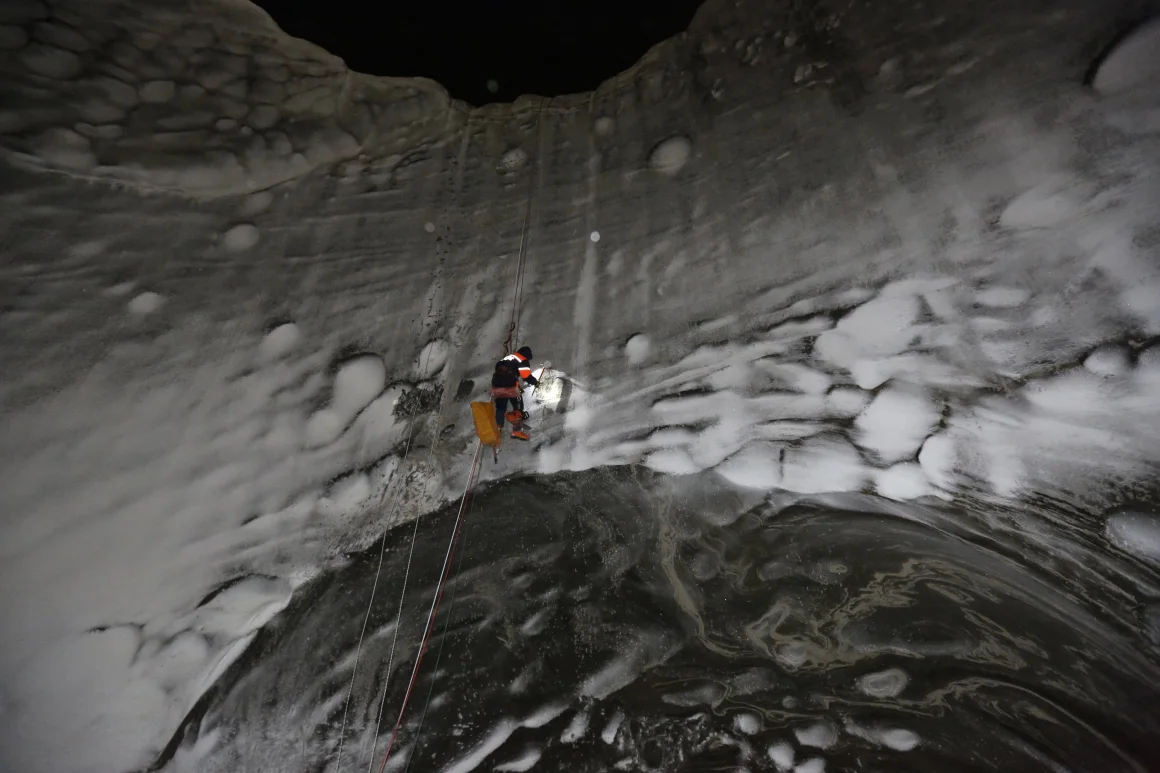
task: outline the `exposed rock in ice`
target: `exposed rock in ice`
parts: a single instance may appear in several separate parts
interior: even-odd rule
[[[913,457],[940,419],[940,408],[927,392],[921,388],[908,385],[901,385],[882,390],[854,422],[859,432],[858,444],[873,451],[883,462],[892,463]]]
[[[1155,88],[1160,78],[1160,18],[1147,23],[1131,33],[1106,55],[1093,77],[1092,86],[1098,93],[1108,96],[1130,91],[1137,88]]]
[[[159,309],[164,303],[164,297],[155,292],[148,291],[139,294],[132,299],[128,305],[128,309],[132,314],[143,315],[151,313]]]
[[[1120,346],[1112,345],[1105,345],[1093,350],[1084,361],[1084,367],[1089,371],[1097,375],[1110,377],[1123,375],[1131,370],[1131,361],[1127,350]]]
[[[232,226],[223,236],[223,243],[228,250],[235,252],[248,250],[257,245],[260,237],[259,229],[252,224],[245,223]]]
[[[909,678],[906,672],[898,668],[891,668],[882,671],[866,674],[860,677],[857,682],[858,689],[863,693],[871,697],[880,698],[888,698],[895,697],[903,691],[908,683]]]
[[[297,347],[301,340],[301,333],[297,325],[291,322],[280,324],[265,335],[260,345],[260,356],[266,361],[284,357]]]
[[[672,175],[680,171],[685,165],[691,155],[692,146],[688,138],[681,136],[674,136],[661,142],[651,151],[648,161],[650,168],[663,174]]]
[[[624,350],[625,357],[630,363],[638,365],[643,363],[648,357],[651,347],[651,341],[648,335],[642,334],[637,334],[629,338],[625,345]]]
[[[1108,540],[1122,550],[1145,562],[1160,566],[1160,517],[1154,514],[1137,512],[1125,512],[1112,515],[1106,522],[1105,530]]]

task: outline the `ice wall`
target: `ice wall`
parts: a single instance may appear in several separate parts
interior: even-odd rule
[[[519,337],[575,379],[566,415],[541,417],[538,446],[510,451],[490,475],[635,462],[676,473],[713,467],[736,486],[805,492],[870,489],[890,498],[1059,496],[1097,513],[1123,492],[1144,495],[1160,451],[1156,386],[1160,381],[1156,98],[1142,58],[1119,60],[1088,88],[1082,78],[1119,23],[1157,3],[942,3],[935,8],[842,4],[708,3],[685,36],[663,44],[592,94],[468,110],[431,82],[363,77],[313,46],[285,38],[264,15],[241,1],[144,3],[10,1],[0,6],[0,351],[4,356],[0,434],[0,760],[4,769],[107,772],[145,766],[201,692],[316,567],[459,490],[471,451],[466,411],[507,336],[525,206],[531,200]],[[1092,538],[1152,561],[1153,513],[1134,511]]]

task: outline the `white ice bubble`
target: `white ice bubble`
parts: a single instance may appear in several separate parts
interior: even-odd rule
[[[1103,345],[1092,351],[1084,361],[1084,368],[1096,375],[1108,377],[1122,376],[1131,370],[1131,362],[1128,352],[1124,347],[1113,345]]]
[[[1117,547],[1143,561],[1160,566],[1160,517],[1154,514],[1139,512],[1127,512],[1114,514],[1106,522],[1105,531],[1107,538]]]
[[[681,136],[674,136],[659,143],[651,152],[648,161],[650,168],[663,174],[672,175],[680,171],[690,158],[692,151],[692,145],[688,138]]]
[[[800,745],[807,747],[811,747],[825,750],[830,748],[837,742],[838,736],[836,727],[831,723],[825,721],[804,727],[795,728],[793,732]]]
[[[903,691],[908,683],[909,678],[904,670],[897,668],[890,668],[882,671],[866,674],[860,677],[857,681],[858,688],[862,693],[875,698],[886,698],[895,697]]]
[[[651,346],[651,339],[646,334],[635,334],[626,343],[624,349],[625,357],[633,364],[641,364],[646,360],[650,352]]]
[[[132,314],[143,315],[157,311],[164,303],[164,297],[155,292],[147,291],[139,294],[130,301],[128,305],[128,309]]]
[[[878,737],[879,741],[885,746],[891,749],[899,751],[909,751],[917,747],[920,741],[919,736],[912,731],[905,729],[887,729],[880,731]]]
[[[905,462],[874,472],[874,482],[877,493],[886,498],[898,501],[907,501],[931,494],[932,490],[928,479],[920,465],[912,462]]]
[[[925,390],[908,385],[888,388],[879,393],[854,422],[858,432],[858,445],[876,452],[883,462],[896,462],[914,456],[925,439],[940,419],[940,407]]]
[[[251,224],[244,223],[233,226],[224,234],[223,243],[228,250],[236,252],[244,251],[253,247],[258,243],[260,236],[259,228]]]
[[[275,359],[285,356],[297,346],[301,340],[301,334],[297,325],[291,322],[287,322],[278,326],[266,334],[259,347],[260,353],[263,358],[269,360]]]
[[[424,230],[428,233],[434,233],[435,229],[435,224],[429,221],[424,224]]]
[[[820,757],[813,757],[797,765],[793,769],[794,773],[823,773],[825,769],[826,764],[824,759]]]
[[[601,236],[599,232],[595,230],[591,232],[589,237],[592,242],[595,243],[600,241]]]
[[[1093,88],[1102,95],[1108,96],[1132,90],[1136,88],[1153,86],[1160,78],[1160,18],[1141,26],[1124,38],[1100,63],[1092,82]]]
[[[779,771],[788,771],[793,767],[795,755],[792,745],[782,742],[770,746],[767,751],[767,755]]]
[[[418,378],[422,380],[430,379],[442,369],[447,362],[451,349],[449,343],[442,339],[435,339],[426,344],[418,356],[416,362],[415,371]]]
[[[750,712],[743,712],[734,716],[733,721],[733,727],[738,732],[747,735],[754,735],[760,732],[762,724],[760,719],[757,715]]]

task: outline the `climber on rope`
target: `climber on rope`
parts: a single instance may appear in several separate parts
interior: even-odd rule
[[[496,363],[491,392],[495,403],[496,422],[501,431],[506,419],[511,421],[513,429],[511,437],[526,441],[530,439],[523,427],[523,421],[529,417],[523,406],[521,381],[535,388],[539,383],[532,374],[531,367],[532,350],[525,345]],[[508,412],[509,403],[511,408]]]

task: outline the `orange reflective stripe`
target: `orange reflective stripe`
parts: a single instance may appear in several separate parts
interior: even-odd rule
[[[520,367],[519,370],[519,376],[525,379],[531,376],[531,369],[526,367]]]

